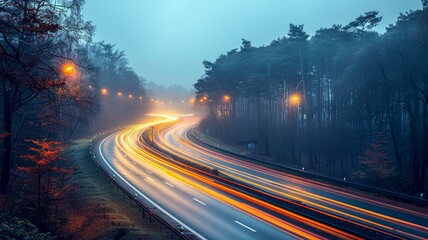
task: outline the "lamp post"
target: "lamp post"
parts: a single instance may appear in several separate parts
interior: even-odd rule
[[[72,77],[75,76],[76,72],[76,68],[75,65],[69,62],[67,63],[62,64],[61,69],[62,74],[68,79],[74,78]],[[62,141],[63,135],[63,129],[61,128],[59,132],[59,137],[60,141]],[[59,120],[61,123],[63,116],[62,112],[60,109],[59,111]],[[58,90],[61,91],[61,89]],[[61,96],[60,93],[59,96]]]
[[[296,107],[296,145],[297,159],[299,165],[300,163],[300,153],[299,134],[299,130],[300,126],[299,121],[299,114],[301,97],[299,93],[293,93],[290,97],[290,103],[292,107]]]
[[[115,108],[115,126],[118,127],[118,97],[122,96],[122,92],[118,92],[116,95]]]
[[[224,95],[223,97],[223,101],[227,103],[228,102],[230,101],[230,96],[228,95]]]
[[[75,68],[74,64],[70,63],[66,63],[62,65],[62,71],[64,75],[69,76],[70,76],[76,73],[75,70]]]
[[[132,108],[132,102],[133,96],[134,95],[130,94],[128,96],[128,117],[129,119],[131,114]]]
[[[103,111],[104,113],[103,108],[103,104],[101,104],[101,116],[100,114],[101,119],[100,120],[101,130],[103,130],[104,125],[104,121],[103,116],[104,118],[103,114],[104,116]],[[108,96],[108,90],[106,88],[102,88],[101,91],[101,96]]]

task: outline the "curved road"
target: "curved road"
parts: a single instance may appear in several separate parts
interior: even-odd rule
[[[197,175],[184,168],[173,165],[168,157],[156,153],[141,141],[141,134],[152,126],[177,121],[174,117],[167,118],[127,128],[99,138],[91,146],[91,150],[101,167],[123,187],[140,201],[153,207],[168,218],[176,222],[201,239],[331,239],[332,237],[341,238],[356,239],[351,235],[343,234],[340,230],[328,229],[323,232],[324,226],[320,225],[316,228],[302,224],[293,219],[288,220],[240,198],[217,188],[213,181]]]
[[[189,140],[189,131],[199,122],[198,118],[182,118],[180,122],[163,128],[159,127],[155,133],[155,141],[160,147],[169,152],[208,167],[217,169],[222,173],[228,176],[282,197],[296,200],[321,210],[335,214],[365,225],[374,227],[411,239],[428,239],[428,209],[421,209],[416,207],[378,198],[360,193],[299,177],[258,165],[226,154],[220,153],[199,145]]]

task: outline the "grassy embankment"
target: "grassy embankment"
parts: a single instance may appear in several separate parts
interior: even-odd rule
[[[89,139],[81,139],[73,143],[67,150],[66,154],[71,163],[80,167],[75,173],[73,180],[74,184],[78,185],[80,189],[75,198],[71,200],[68,216],[69,214],[70,223],[65,231],[72,239],[172,239],[169,230],[162,226],[153,219],[151,221],[147,213],[144,218],[142,212],[139,212],[138,206],[130,201],[128,197],[115,187],[92,160],[88,152]]]

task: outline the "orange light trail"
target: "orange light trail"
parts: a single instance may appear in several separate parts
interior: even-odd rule
[[[304,239],[327,239],[317,234],[315,234],[296,225],[287,222],[267,212],[242,203],[217,191],[219,190],[240,198],[264,209],[268,209],[273,212],[294,220],[311,227],[340,238],[347,239],[360,239],[352,235],[337,229],[278,207],[249,195],[220,184],[207,177],[197,173],[177,164],[167,156],[154,151],[143,142],[139,140],[143,130],[151,126],[146,124],[128,128],[115,135],[115,142],[121,151],[125,153],[133,159],[138,159],[141,163],[148,164],[153,168],[165,173],[193,188],[221,201],[230,206],[246,213],[276,228],[291,234],[297,238]],[[120,162],[120,167],[132,172],[138,172],[139,170],[136,165],[123,159]],[[167,120],[157,121],[157,128],[161,128],[159,124],[175,122],[177,118],[168,118]],[[206,187],[211,186],[213,189]]]
[[[302,202],[311,206],[371,225],[376,226],[389,231],[399,231],[391,227],[366,219],[368,217],[377,219],[385,222],[389,222],[409,228],[417,231],[428,232],[428,227],[420,225],[359,207],[317,194],[312,193],[290,185],[279,184],[271,180],[230,167],[224,164],[215,162],[201,156],[205,155],[236,166],[265,174],[303,186],[321,190],[330,193],[375,205],[394,209],[405,213],[422,217],[428,219],[428,215],[424,213],[414,211],[389,204],[385,204],[372,199],[361,197],[343,190],[344,189],[336,189],[326,184],[298,177],[271,169],[255,164],[236,159],[202,147],[186,139],[185,132],[195,125],[195,120],[180,124],[172,125],[160,129],[157,133],[157,138],[161,141],[158,145],[178,156],[198,163],[206,167],[214,167],[222,171],[223,174],[280,196]],[[174,141],[192,150],[197,152],[197,155],[186,151],[186,155],[182,154],[182,149],[166,140],[166,134],[171,134]],[[350,210],[360,215],[365,215],[366,217],[362,217],[336,209],[337,208]],[[418,239],[414,234],[408,233],[407,236]],[[335,206],[335,208],[329,207],[327,205]],[[293,194],[285,193],[289,192]]]

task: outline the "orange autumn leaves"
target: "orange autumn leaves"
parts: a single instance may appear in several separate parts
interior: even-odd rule
[[[76,188],[70,183],[69,178],[73,174],[72,167],[68,166],[66,160],[63,156],[64,147],[62,143],[57,141],[50,141],[46,139],[39,140],[25,140],[29,145],[27,153],[21,155],[20,158],[24,160],[23,166],[18,167],[18,170],[24,173],[23,183],[25,184],[25,190],[31,202],[35,204],[34,208],[39,216],[51,216],[55,224],[58,222],[58,214],[52,215],[52,212],[57,212],[59,202],[64,198],[66,194]]]
[[[24,154],[20,156],[24,160],[28,161],[28,166],[24,166],[18,167],[18,170],[34,174],[57,173],[69,173],[72,171],[65,167],[60,167],[59,162],[63,160],[62,153],[64,151],[64,147],[61,142],[55,141],[49,141],[45,139],[40,140],[28,140],[25,142],[31,142],[33,146],[28,148],[30,153]]]

